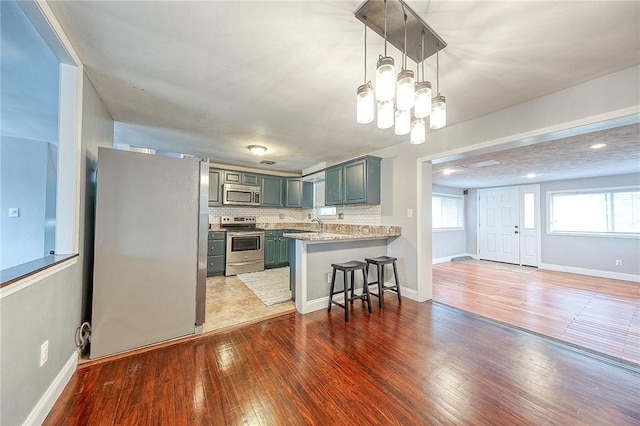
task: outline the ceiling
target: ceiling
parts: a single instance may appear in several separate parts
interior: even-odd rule
[[[358,125],[355,121],[355,93],[363,78],[363,26],[353,15],[360,1],[223,1],[173,2],[54,1],[49,4],[84,63],[86,71],[116,123],[115,142],[162,150],[192,154],[231,164],[257,166],[260,160],[248,152],[246,146],[259,143],[269,148],[263,159],[275,161],[274,170],[300,170],[322,162],[338,161],[399,143],[408,143],[408,136],[395,136],[392,129],[378,130],[374,124]],[[447,99],[448,125],[468,120],[638,64],[640,60],[640,2],[558,1],[407,1],[408,5],[449,45],[440,54],[440,91]],[[378,54],[383,50],[383,39],[369,32],[368,43],[368,76],[372,76]],[[426,76],[435,85],[435,56],[426,60]],[[391,46],[390,52],[400,63],[400,53]]]

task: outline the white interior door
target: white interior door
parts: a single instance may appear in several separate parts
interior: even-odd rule
[[[483,190],[478,190],[479,200],[479,259],[498,261],[507,263],[520,264],[520,188],[507,188]]]

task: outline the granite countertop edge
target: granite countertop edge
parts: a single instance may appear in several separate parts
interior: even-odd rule
[[[280,223],[258,223],[256,227],[267,230],[288,230],[303,231],[298,233],[285,233],[284,236],[289,238],[308,241],[314,241],[318,242],[327,241],[339,241],[356,240],[377,239],[401,236],[401,228],[397,226],[373,225],[335,224],[325,224],[326,230],[320,233],[316,223],[294,222],[282,222]],[[210,232],[221,231],[226,231],[217,224],[212,224],[209,230]]]

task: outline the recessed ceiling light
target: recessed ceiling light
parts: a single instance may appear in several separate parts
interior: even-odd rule
[[[445,169],[444,171],[443,169],[443,174],[447,175],[451,174],[455,172],[455,170],[449,169]]]
[[[592,149],[597,149],[602,148],[608,145],[604,143],[598,143],[596,144],[595,144],[589,147]]]
[[[482,161],[474,163],[464,164],[463,163],[462,167],[469,168],[479,168],[493,165],[497,165],[501,163],[495,160],[485,160],[487,161]]]
[[[530,173],[525,176],[530,179],[537,177],[535,176],[538,176],[534,173]]]

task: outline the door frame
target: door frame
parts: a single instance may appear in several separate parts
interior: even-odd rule
[[[537,268],[541,263],[541,230],[540,191],[540,184],[531,184],[527,185],[518,185],[502,187],[498,187],[477,189],[476,216],[476,259],[480,258],[480,214],[480,192],[485,191],[515,189],[519,189],[519,240],[518,244],[519,254],[519,265],[522,265],[522,248],[523,242],[521,238],[523,229],[524,217],[524,194],[532,191],[535,195],[534,204],[534,220],[536,225],[535,230],[536,244]]]

